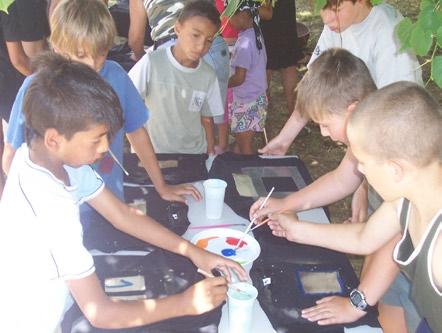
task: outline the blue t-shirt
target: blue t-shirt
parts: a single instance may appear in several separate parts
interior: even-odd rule
[[[148,111],[144,102],[127,74],[121,66],[115,62],[106,60],[102,68],[99,73],[108,84],[110,84],[118,96],[122,108],[124,121],[123,128],[119,130],[113,139],[110,149],[119,161],[123,164],[123,147],[124,143],[123,138],[125,133],[132,132],[142,127],[148,119]],[[25,79],[17,95],[12,109],[7,132],[6,141],[17,150],[25,140],[25,120],[22,110],[24,99],[24,95],[34,76],[32,75]],[[111,190],[114,194],[122,200],[124,200],[123,187],[123,173],[121,169],[115,162],[109,154],[106,154],[103,159],[94,165],[94,169],[98,172],[103,179],[107,188]],[[87,205],[81,205],[83,222],[85,214],[88,210],[93,210]]]

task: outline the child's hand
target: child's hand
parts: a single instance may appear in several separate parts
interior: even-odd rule
[[[296,231],[296,222],[299,221],[295,213],[281,213],[280,214],[270,215],[270,220],[268,224],[274,235],[279,237],[283,237],[290,241],[295,241]]]
[[[207,278],[195,284],[186,290],[181,295],[183,304],[182,302],[183,309],[188,309],[190,315],[198,315],[209,311],[221,305],[227,296],[227,280],[223,277],[216,277],[212,278]]]
[[[263,208],[259,209],[266,198],[260,197],[251,207],[249,212],[249,216],[250,220],[254,219],[258,223],[264,217],[270,215],[268,214],[276,213],[280,212],[286,209],[284,199],[269,198]]]
[[[157,189],[162,199],[168,201],[173,201],[185,203],[185,195],[191,195],[195,200],[200,201],[202,197],[199,191],[191,184],[180,184],[178,185],[165,185],[162,189]]]
[[[283,142],[285,141],[280,138],[280,136],[276,136],[276,137],[269,141],[267,145],[264,147],[260,149],[258,149],[258,152],[265,155],[279,155],[281,156],[286,154],[290,145],[291,142]]]
[[[347,297],[333,296],[329,296],[321,299],[317,301],[315,306],[302,310],[302,317],[310,321],[314,321],[318,323],[318,325],[326,325],[348,323],[356,321],[366,314],[366,312],[357,309],[352,305]]]
[[[192,250],[191,254],[189,257],[196,266],[201,269],[207,272],[211,272],[214,268],[221,270],[224,274],[228,281],[231,281],[230,270],[234,271],[238,277],[242,281],[247,281],[247,274],[241,265],[234,261],[215,254],[205,250],[199,248],[195,246]]]
[[[352,199],[352,216],[349,222],[354,223],[363,223],[367,221],[368,217],[368,184],[366,180],[365,180],[354,193]]]

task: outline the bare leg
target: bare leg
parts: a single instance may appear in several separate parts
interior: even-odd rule
[[[295,103],[295,94],[294,90],[296,86],[297,82],[297,71],[295,66],[292,66],[282,69],[282,75],[283,87],[287,102],[287,104],[289,112],[290,112],[294,109]]]
[[[406,333],[408,332],[405,318],[405,314],[403,308],[398,306],[387,305],[380,302],[378,306],[379,315],[378,319],[381,325],[382,329],[384,333]]]
[[[379,300],[382,296],[390,287],[397,275],[398,268],[393,261],[392,254],[394,246],[401,237],[398,235],[381,248],[372,254],[365,257],[361,273],[361,287],[363,283],[367,284],[370,280],[372,285],[383,286],[378,288],[377,289],[378,295],[370,295]],[[379,316],[378,318],[384,333],[408,333],[404,309],[400,306],[395,306],[386,304],[379,302],[378,305]],[[383,267],[384,269],[380,271],[378,267]]]
[[[229,128],[228,123],[220,123],[222,124],[217,124],[218,136],[218,145],[219,147],[223,152],[227,150],[228,146],[228,140]]]
[[[253,148],[253,140],[254,132],[252,131],[244,131],[246,132],[236,133],[235,136],[236,142],[238,146],[239,150],[239,153],[243,154],[250,155],[255,153],[255,150]]]

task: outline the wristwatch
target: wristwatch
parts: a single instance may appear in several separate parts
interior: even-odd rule
[[[364,311],[369,311],[375,308],[375,306],[372,306],[367,303],[365,295],[362,291],[356,288],[351,291],[349,296],[350,300],[350,302],[356,309]]]

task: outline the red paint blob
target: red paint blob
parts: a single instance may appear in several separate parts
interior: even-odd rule
[[[227,237],[226,239],[226,243],[233,246],[237,246],[238,243],[240,239],[238,238],[231,237]],[[247,244],[243,239],[239,245],[239,248],[241,248],[248,245]]]

